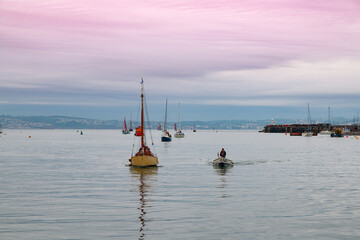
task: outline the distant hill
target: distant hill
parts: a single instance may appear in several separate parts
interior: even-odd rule
[[[64,116],[20,116],[0,115],[0,127],[7,129],[123,129],[123,120],[101,120],[84,118],[80,118]],[[271,119],[265,120],[230,120],[208,121],[185,121],[181,122],[182,129],[194,129],[192,128],[201,129],[261,129],[266,125],[271,124]],[[304,123],[304,120],[294,120],[284,119],[282,120],[275,120],[275,124],[281,124]],[[159,122],[152,121],[147,125],[151,128],[156,129],[159,123]],[[168,122],[168,129],[174,129],[174,122]],[[140,124],[137,122],[133,122],[133,129]],[[343,120],[342,123],[346,123],[346,120]],[[129,128],[129,122],[127,124]],[[160,125],[163,125],[162,121]]]
[[[121,128],[120,121],[112,120],[99,120],[83,118],[79,118],[63,116],[18,116],[0,115],[0,123],[3,128],[14,129],[24,129],[28,128],[47,129],[114,129]]]

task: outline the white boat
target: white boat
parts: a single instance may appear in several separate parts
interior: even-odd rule
[[[302,133],[302,136],[307,137],[312,137],[313,136],[313,132],[307,131],[306,131]]]
[[[313,135],[313,133],[310,128],[312,127],[310,127],[311,121],[311,117],[310,112],[309,103],[307,104],[308,106],[308,111],[307,118],[308,126],[309,130],[308,128],[304,133],[303,131],[302,136],[307,137],[312,137]]]
[[[174,134],[175,136],[175,138],[184,138],[185,134],[180,130],[179,130]]]
[[[233,162],[229,159],[222,157],[220,157],[214,160],[213,161],[213,165],[216,166],[222,167],[231,166],[233,165]]]
[[[174,136],[176,137],[174,138],[184,138],[185,135],[184,134],[181,130],[180,119],[180,102],[179,104],[179,122],[178,129]],[[176,125],[175,126],[176,128]]]
[[[318,133],[320,135],[324,135],[328,136],[326,135],[331,135],[332,132],[328,129],[329,130],[323,130]],[[329,128],[330,128],[331,120],[331,116],[330,105],[328,108],[328,119],[327,123],[329,124]]]
[[[320,131],[319,134],[320,135],[331,135],[332,132],[328,130],[322,130],[324,131]]]
[[[145,134],[144,127],[144,106],[143,81],[142,79],[141,86],[141,145],[139,150],[134,156],[133,153],[130,159],[129,158],[130,163],[129,166],[142,167],[157,166],[158,164],[158,158],[151,152],[149,147],[146,144]]]

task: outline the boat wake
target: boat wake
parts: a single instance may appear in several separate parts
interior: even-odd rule
[[[245,166],[248,165],[254,165],[263,164],[269,161],[265,160],[242,160],[236,161],[238,160],[232,160],[234,166],[235,165]],[[209,165],[213,165],[213,160],[208,159],[206,163]]]
[[[233,163],[234,161],[234,165],[254,165],[263,164],[267,162],[266,160],[259,160],[249,161],[251,160],[245,161],[247,160],[235,161],[234,159]]]

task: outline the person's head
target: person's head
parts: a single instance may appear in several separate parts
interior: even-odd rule
[[[224,151],[224,148],[222,148],[222,151]]]

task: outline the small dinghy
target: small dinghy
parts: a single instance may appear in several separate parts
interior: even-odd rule
[[[213,161],[213,165],[216,166],[222,167],[231,166],[233,165],[233,162],[229,159],[222,157],[220,157],[218,158]]]

